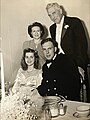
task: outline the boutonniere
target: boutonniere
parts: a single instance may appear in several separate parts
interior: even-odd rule
[[[69,26],[70,25],[65,25],[64,27],[66,30]]]

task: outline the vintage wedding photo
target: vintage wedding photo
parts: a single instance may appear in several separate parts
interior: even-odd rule
[[[1,0],[0,3],[0,119],[3,120],[90,120],[90,0],[54,0]]]

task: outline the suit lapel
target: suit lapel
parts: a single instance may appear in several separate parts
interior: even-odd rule
[[[65,16],[63,25],[61,37],[63,40],[63,38],[66,33],[66,31],[68,31],[69,24],[68,23],[67,17]],[[56,34],[56,24],[57,23],[53,24],[51,31],[51,34],[52,38],[56,40],[56,36],[55,38]]]
[[[56,24],[53,24],[51,31],[51,35],[54,40],[56,40],[56,36],[55,38],[56,34]]]
[[[63,39],[64,36],[67,30],[67,29],[64,28],[65,24],[64,23],[62,30],[61,38]]]
[[[63,25],[61,37],[63,40],[63,38],[65,34],[68,29],[69,25],[68,26],[67,21],[66,16],[65,16]]]

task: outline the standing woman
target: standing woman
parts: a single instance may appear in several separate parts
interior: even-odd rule
[[[23,44],[23,49],[27,48],[31,48],[37,51],[40,59],[39,60],[39,69],[41,69],[46,60],[45,59],[44,54],[43,56],[43,51],[41,45],[42,38],[45,33],[44,28],[42,24],[38,22],[34,22],[33,24],[28,26],[28,34],[29,34],[32,39],[33,37],[33,39],[29,41],[25,41]]]

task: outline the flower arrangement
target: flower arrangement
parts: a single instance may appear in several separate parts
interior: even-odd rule
[[[37,95],[32,97],[31,96],[27,96],[26,94],[17,93],[17,94],[7,96],[6,98],[1,101],[1,120],[38,120],[38,113],[42,111],[42,110],[41,106],[42,107],[44,102],[42,98],[40,98],[42,97]],[[37,100],[35,99],[36,97],[37,99]]]

